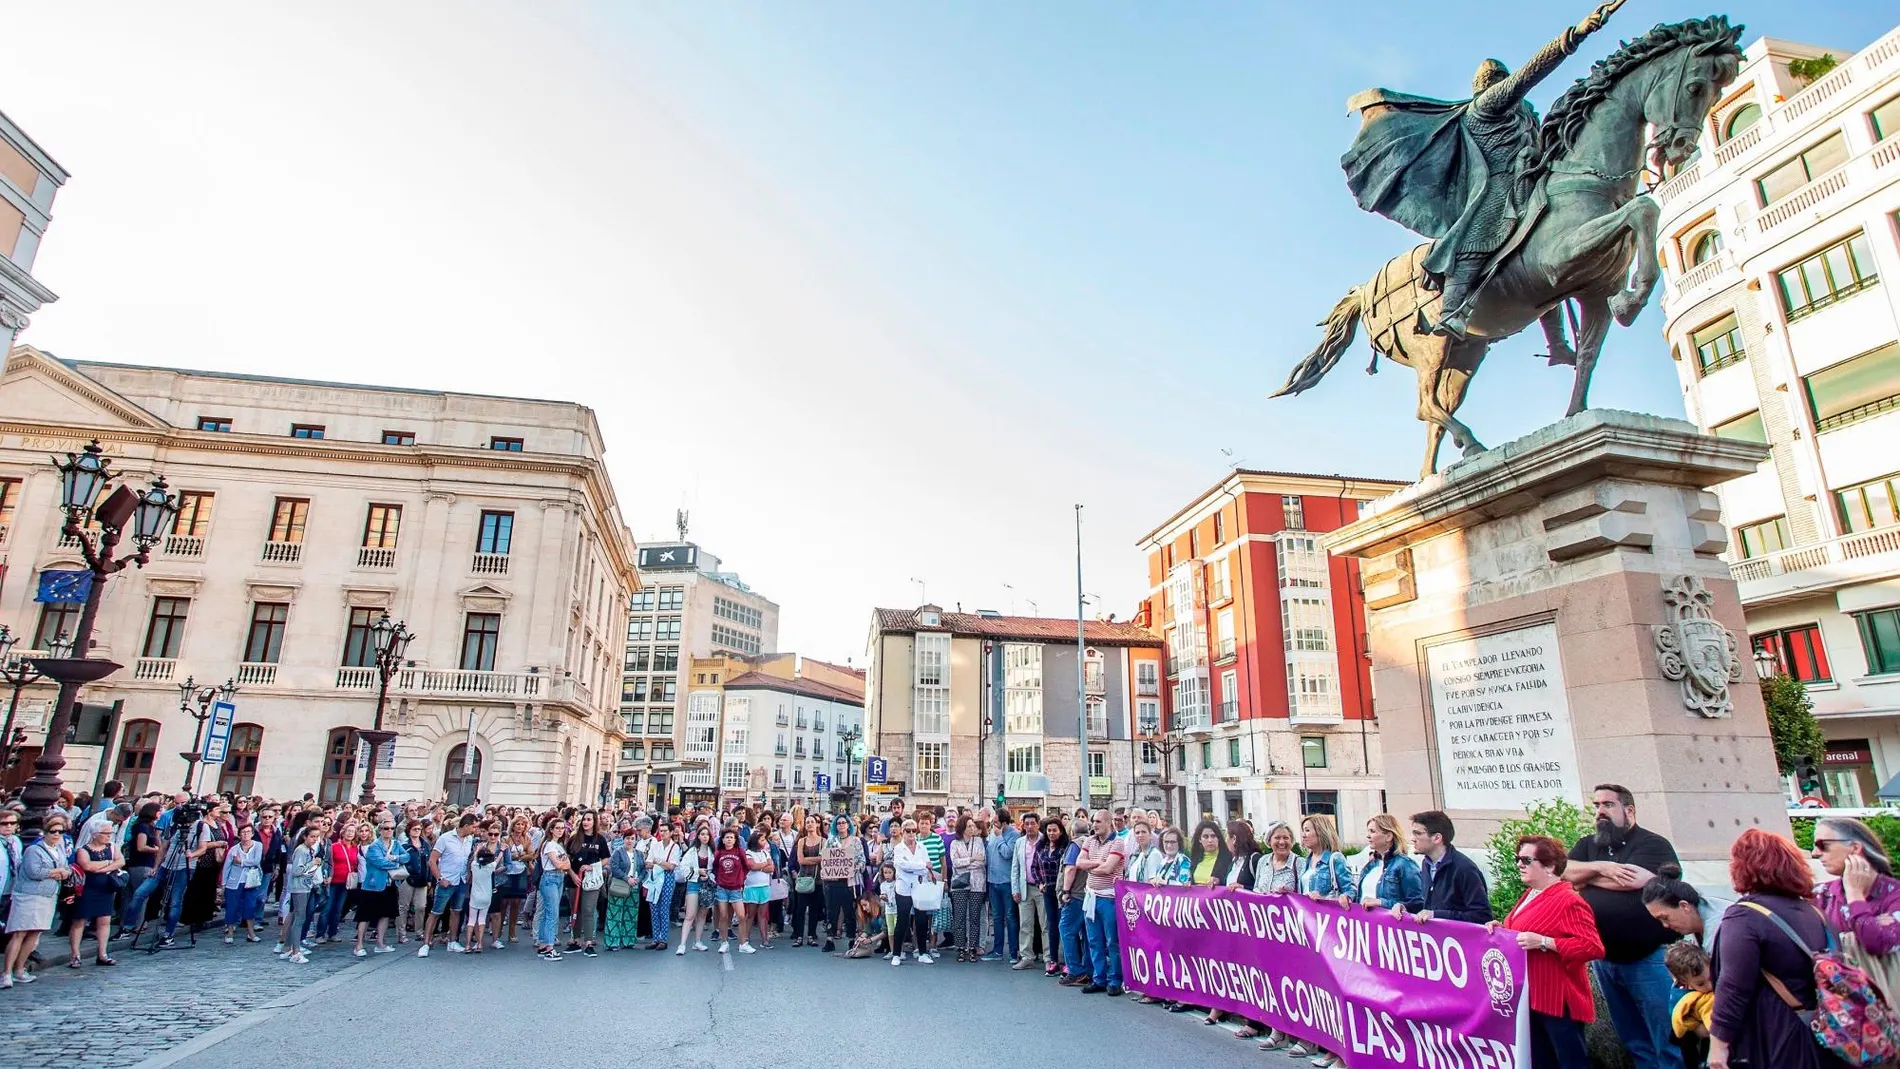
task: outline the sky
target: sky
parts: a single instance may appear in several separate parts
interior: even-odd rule
[[[780,648],[861,665],[873,605],[1074,614],[1078,502],[1087,611],[1127,617],[1147,591],[1141,537],[1233,466],[1410,479],[1423,446],[1409,371],[1390,364],[1368,380],[1363,337],[1316,390],[1269,401],[1337,298],[1418,239],[1354,206],[1337,164],[1357,128],[1343,101],[1370,85],[1456,99],[1485,55],[1515,66],[1589,7],[1459,0],[1341,5],[1103,0],[889,4],[872,0],[594,3],[364,0],[48,4],[1,0],[0,107],[70,171],[34,273],[59,295],[20,339],[64,357],[577,400],[597,410],[622,511],[637,540],[670,539],[675,508],[691,510],[691,537],[782,608]],[[1570,377],[1533,359],[1541,342],[1525,334],[1494,347],[1462,415],[1488,445],[1513,439],[1563,415]],[[1861,0],[1735,0],[1724,9],[1748,31],[1854,51],[1893,27],[1891,8]],[[1592,403],[1680,417],[1681,395],[1654,308],[1606,344]],[[1542,107],[1621,38],[1709,10],[1677,0],[1633,0],[1531,99]]]

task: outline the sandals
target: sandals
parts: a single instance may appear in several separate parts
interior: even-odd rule
[[[109,958],[100,958],[96,959],[95,964],[101,966],[116,966],[119,964],[115,959]]]
[[[1252,1026],[1245,1026],[1233,1033],[1234,1037],[1242,1040],[1258,1038],[1262,1033]]]
[[[68,962],[68,969],[82,969],[83,963],[76,957]]]

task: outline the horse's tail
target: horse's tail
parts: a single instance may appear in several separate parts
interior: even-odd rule
[[[1352,341],[1362,315],[1364,287],[1355,287],[1338,301],[1327,318],[1320,324],[1327,329],[1319,345],[1292,370],[1285,384],[1272,397],[1298,394],[1312,387],[1333,368]]]

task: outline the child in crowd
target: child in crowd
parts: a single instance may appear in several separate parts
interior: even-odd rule
[[[899,945],[896,936],[897,910],[896,893],[896,871],[893,863],[885,862],[880,867],[878,881],[879,894],[884,922],[883,929],[888,949],[887,953],[895,953]]]
[[[1673,1030],[1687,1066],[1691,1069],[1701,1069],[1706,1065],[1710,1020],[1714,1002],[1712,982],[1709,971],[1709,958],[1700,945],[1682,940],[1669,946],[1664,959],[1665,966],[1684,993],[1676,1002],[1672,1016]]]
[[[491,843],[478,847],[470,861],[469,882],[469,894],[464,945],[469,953],[481,953],[483,949],[483,938],[493,897],[494,875],[500,855]],[[498,836],[498,830],[489,834]]]

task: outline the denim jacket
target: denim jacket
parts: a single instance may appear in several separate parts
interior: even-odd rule
[[[59,893],[60,881],[50,878],[49,873],[56,869],[70,866],[69,847],[64,838],[47,836],[23,848],[19,871],[14,880],[11,891],[15,899],[26,897],[54,897]]]
[[[1317,857],[1304,859],[1299,882],[1300,890],[1305,893],[1333,897],[1349,893],[1354,884],[1353,876],[1344,855],[1334,851],[1325,851]]]
[[[366,892],[379,892],[388,888],[391,880],[390,872],[399,867],[407,867],[412,861],[412,851],[400,842],[393,841],[386,849],[379,836],[365,849],[360,888]]]
[[[1365,897],[1364,876],[1376,859],[1382,862],[1376,893],[1380,905],[1387,908],[1403,904],[1410,912],[1423,908],[1424,898],[1422,878],[1416,861],[1409,855],[1396,850],[1382,859],[1370,854],[1355,883],[1354,896],[1362,901]]]
[[[610,878],[624,879],[636,884],[641,882],[639,874],[644,865],[644,856],[632,848],[634,840],[627,838],[609,854],[608,873]]]

